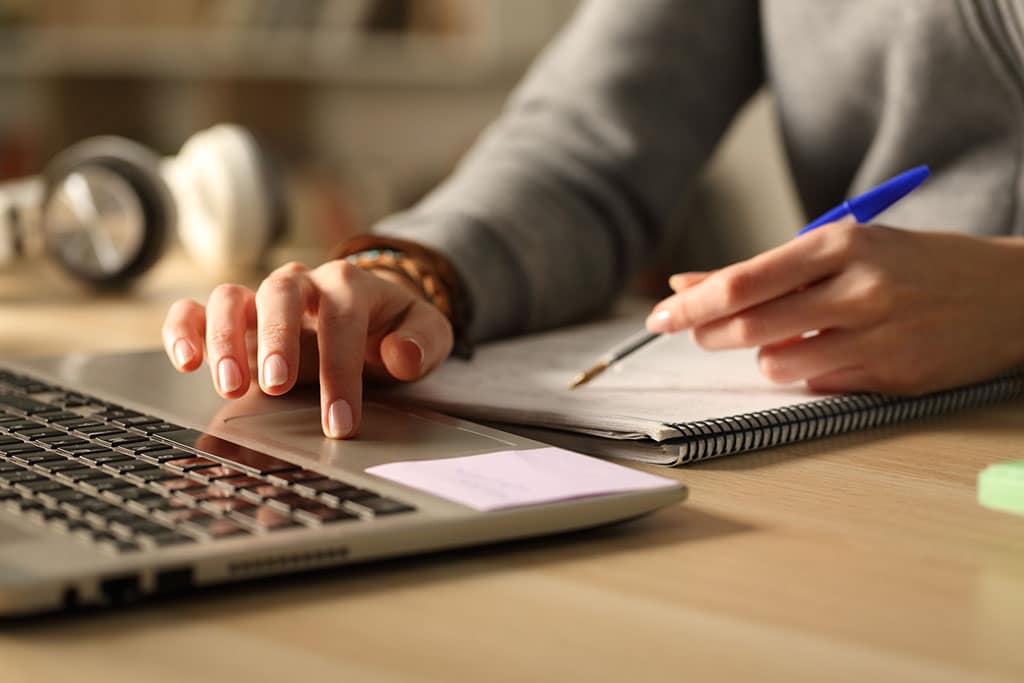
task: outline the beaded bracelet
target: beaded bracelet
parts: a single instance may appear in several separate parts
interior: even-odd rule
[[[438,308],[451,321],[454,337],[453,355],[469,359],[473,350],[467,334],[472,314],[469,298],[458,274],[444,256],[427,247],[411,241],[371,234],[362,234],[350,238],[334,253],[334,258],[343,258],[363,269],[372,270],[376,268],[395,272],[413,282],[421,291],[425,299]]]
[[[437,276],[423,268],[417,260],[398,250],[387,248],[375,248],[346,255],[345,260],[365,270],[381,269],[397,273],[405,277],[416,285],[427,300],[440,310],[450,321],[453,317],[450,297]]]

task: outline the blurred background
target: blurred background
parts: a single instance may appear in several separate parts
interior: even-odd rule
[[[0,0],[0,181],[38,173],[57,152],[90,135],[115,134],[133,139],[164,155],[174,155],[191,134],[222,121],[236,122],[249,129],[277,160],[290,204],[288,234],[266,266],[291,258],[320,261],[341,238],[366,229],[384,215],[408,206],[443,177],[498,110],[535,55],[573,14],[577,0],[187,0],[144,2],[133,0]],[[646,279],[646,289],[659,289],[666,270],[708,267],[750,255],[786,239],[801,221],[782,158],[769,95],[761,95],[748,107],[725,140],[693,197],[686,228]],[[0,271],[0,329],[12,308],[94,296],[43,263]],[[172,272],[162,262],[135,287],[130,303],[158,308],[173,298],[187,272],[191,295],[199,298],[222,274],[202,273],[181,264]],[[1,331],[0,351],[30,343]],[[25,280],[37,278],[47,283],[26,288]]]
[[[308,212],[325,211],[304,225],[296,238],[328,240],[408,203],[446,171],[500,107],[504,97],[536,53],[573,11],[574,0],[177,0],[168,3],[119,0],[0,0],[0,178],[38,172],[50,157],[73,142],[92,135],[114,133],[132,138],[165,154],[173,154],[193,132],[225,120],[244,125],[286,165],[288,180],[304,185]]]

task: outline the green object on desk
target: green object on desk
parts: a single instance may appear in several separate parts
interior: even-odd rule
[[[1024,460],[991,464],[978,474],[978,502],[984,507],[1024,515]]]

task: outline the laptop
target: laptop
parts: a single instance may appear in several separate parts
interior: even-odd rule
[[[438,463],[454,457],[534,450],[545,444],[493,428],[414,408],[368,401],[358,438],[338,442],[322,437],[316,389],[270,398],[255,389],[241,399],[226,402],[214,392],[207,372],[179,375],[159,352],[103,355],[76,355],[0,364],[0,616],[26,615],[78,607],[109,606],[205,586],[418,553],[582,529],[640,516],[685,499],[686,488],[667,478],[658,487],[485,510],[366,471],[388,463]]]

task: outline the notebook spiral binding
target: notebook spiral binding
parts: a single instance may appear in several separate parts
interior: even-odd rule
[[[724,418],[670,424],[683,434],[665,443],[679,448],[678,465],[722,456],[841,434],[851,431],[883,426],[917,418],[935,416],[959,410],[1024,396],[1024,368],[990,380],[915,397],[890,396],[878,394],[854,394],[831,397],[802,404]]]

